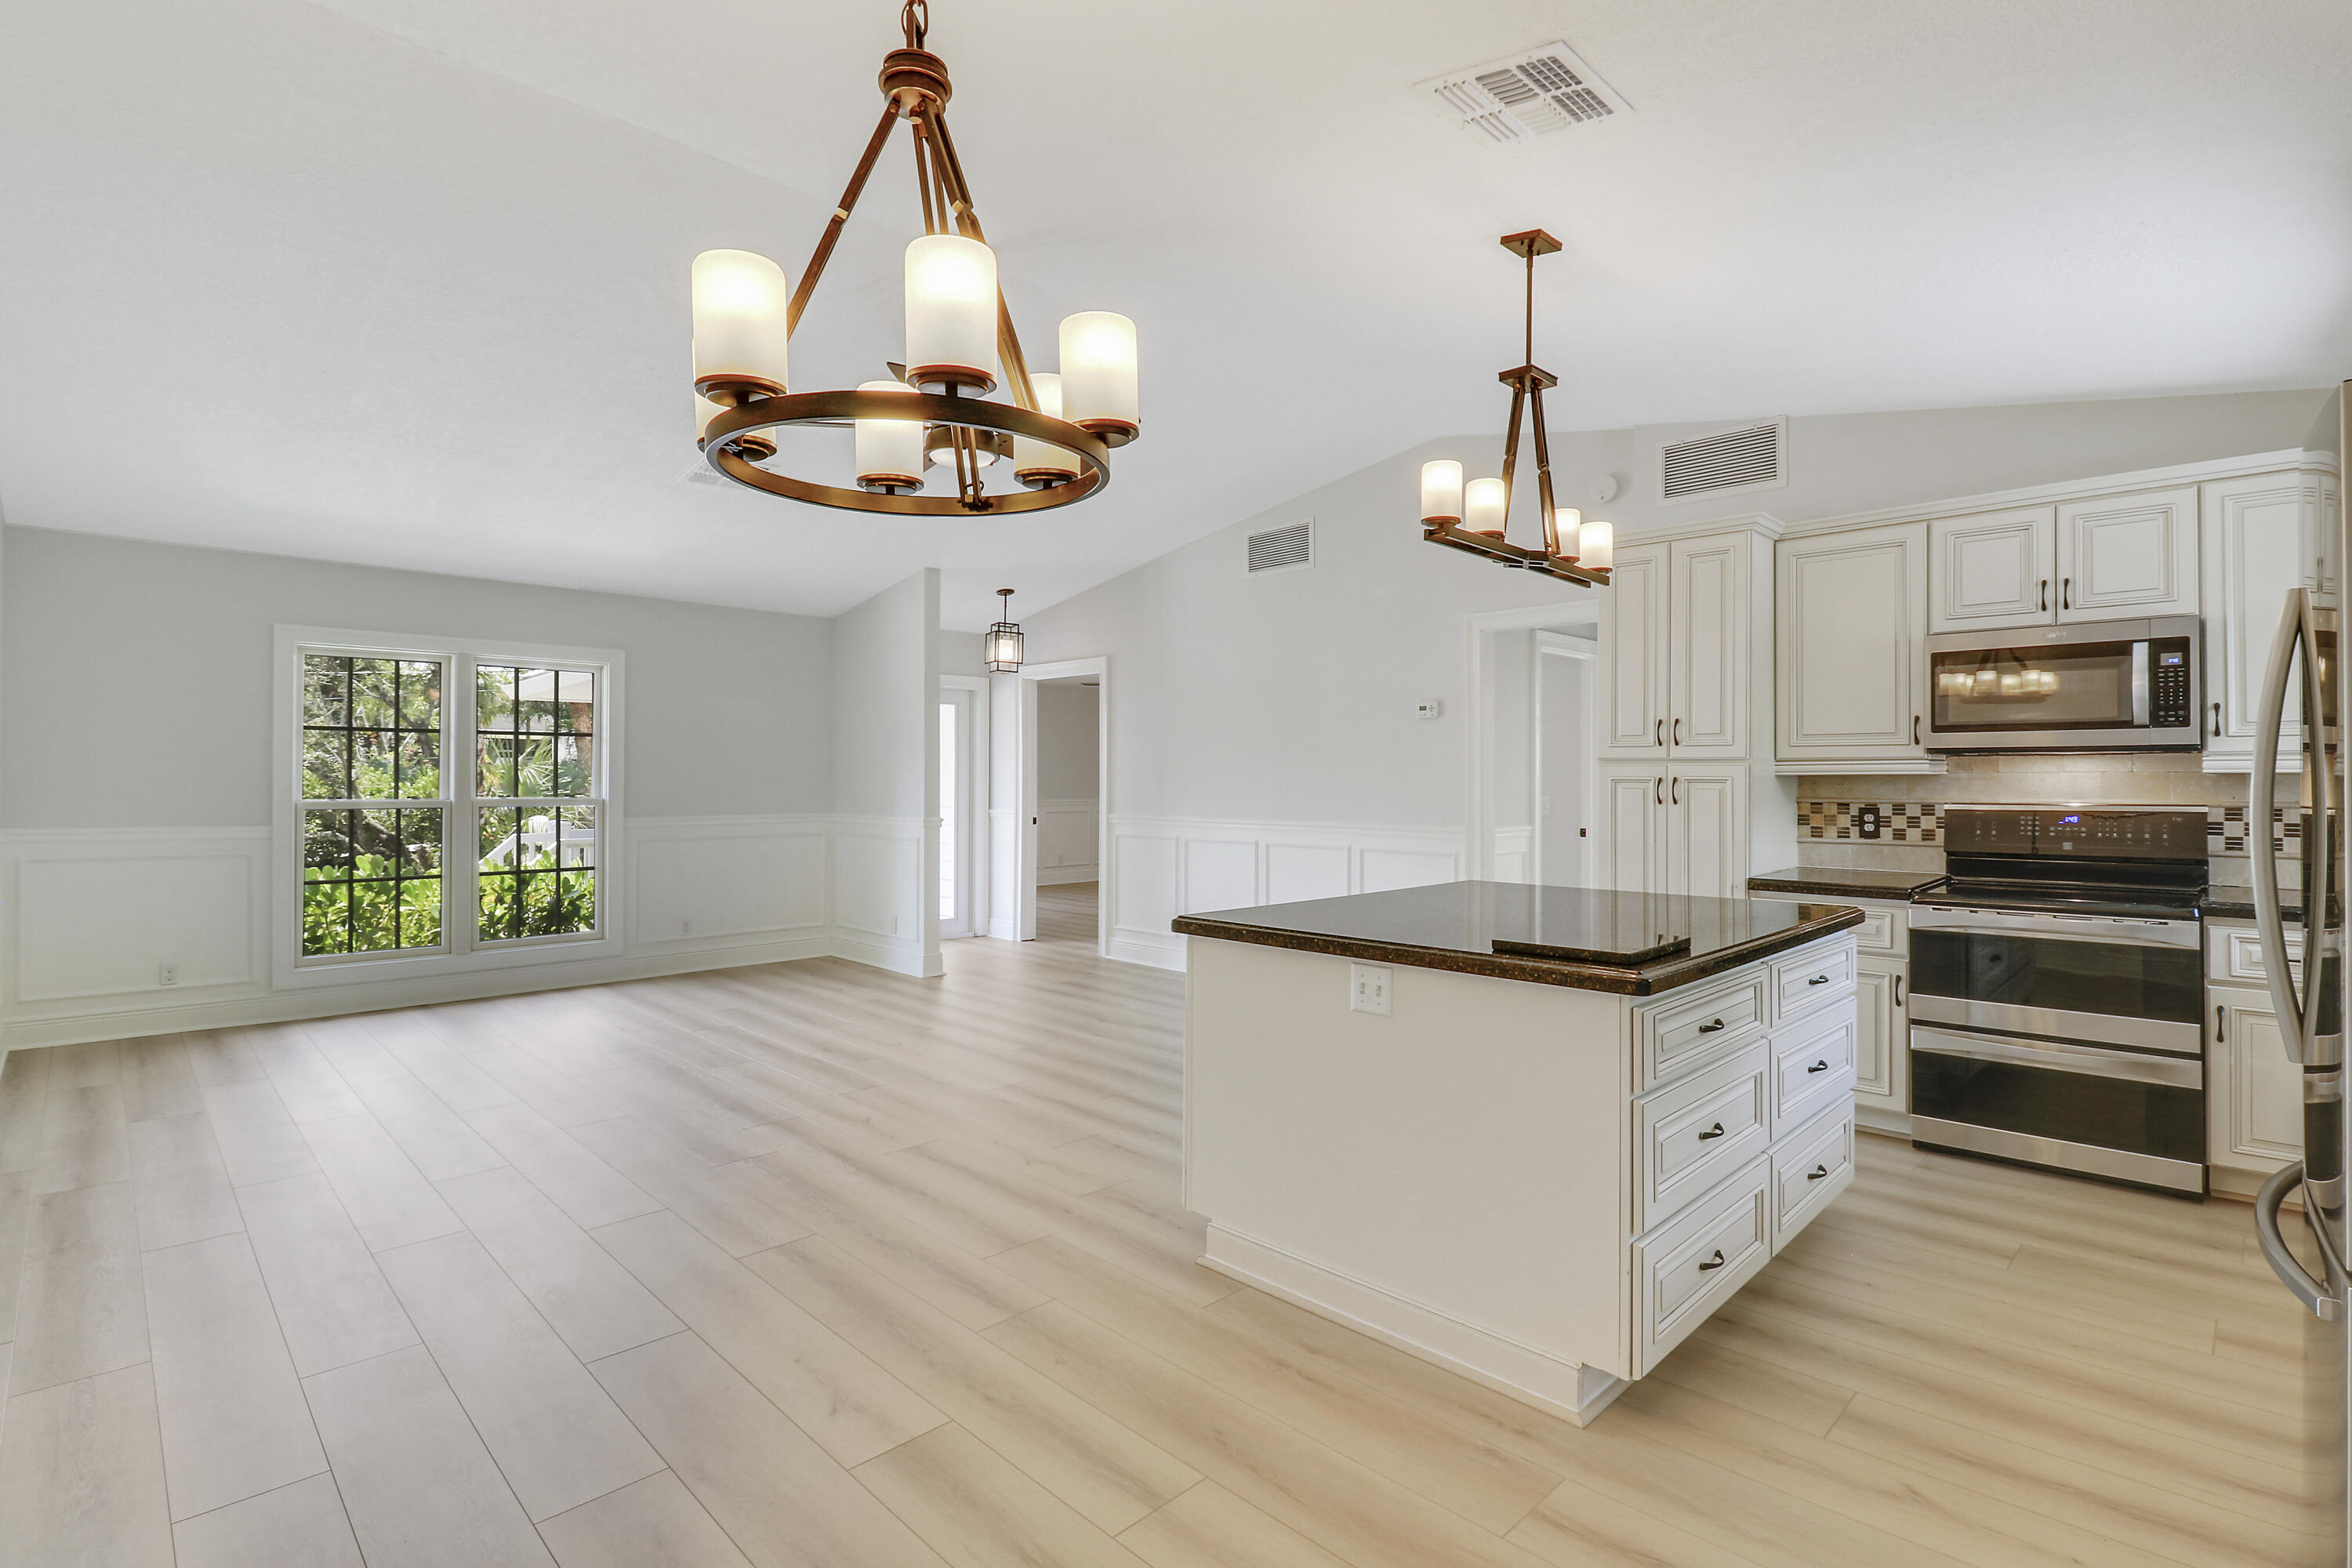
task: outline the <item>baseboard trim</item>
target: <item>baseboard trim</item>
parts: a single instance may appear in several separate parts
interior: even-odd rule
[[[1908,1113],[1876,1108],[1858,1100],[1854,1108],[1857,1126],[1860,1130],[1908,1140],[1911,1134],[1911,1119]]]
[[[1093,882],[1099,880],[1099,868],[1096,863],[1083,865],[1041,868],[1036,875],[1039,887]]]
[[[1632,1384],[1600,1369],[1565,1361],[1276,1247],[1211,1224],[1207,1228],[1203,1266],[1433,1363],[1583,1427]]]
[[[919,945],[836,932],[830,947],[831,955],[913,978],[933,978],[944,974],[944,963],[937,952],[926,954]]]
[[[381,985],[275,992],[202,1003],[14,1020],[0,1026],[0,1046],[11,1050],[360,1014],[576,987],[711,970],[824,957],[834,945],[822,932],[771,942],[635,955],[536,969],[509,969],[453,973]]]
[[[1106,946],[1106,956],[1114,960],[1182,973],[1187,968],[1185,938],[1171,932],[1150,932],[1129,930],[1114,930]]]

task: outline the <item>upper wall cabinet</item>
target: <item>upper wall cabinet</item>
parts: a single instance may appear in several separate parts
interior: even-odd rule
[[[1934,521],[1927,525],[1934,556],[1931,631],[2047,623],[2056,607],[2056,508],[2044,506]]]
[[[1609,697],[1606,748],[1612,754],[1662,753],[1666,745],[1669,673],[1669,544],[1662,542],[1618,549],[1609,595]]]
[[[2066,502],[2056,509],[2058,587],[2056,607],[2061,623],[2197,614],[2200,606],[2199,536],[2200,496],[2196,487],[2187,486]]]
[[[1927,772],[1937,767],[1922,747],[1924,643],[1928,622],[1930,525],[1918,521],[1783,540],[1777,545],[1778,759],[1782,773]]]
[[[2337,513],[2334,477],[2309,470],[2290,470],[2208,482],[2201,489],[2202,573],[2207,585],[2205,614],[2206,737],[2204,765],[2208,772],[2251,772],[2265,664],[2288,591],[2302,586],[2332,593],[2336,572],[2328,524]],[[2283,728],[2278,762],[2283,771],[2299,769],[2300,725],[2291,714]]]

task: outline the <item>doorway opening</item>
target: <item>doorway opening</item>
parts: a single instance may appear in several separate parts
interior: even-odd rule
[[[1490,613],[1469,617],[1470,875],[1475,879],[1560,886],[1593,886],[1598,870],[1592,858],[1597,837],[1592,814],[1597,787],[1593,721],[1598,650],[1594,607],[1571,605]]]
[[[1098,924],[1100,881],[1100,677],[1077,675],[1037,681],[1036,742],[1038,757],[1036,800],[1037,849],[1034,865],[1039,937],[1091,939]]]
[[[987,862],[985,816],[988,686],[982,678],[941,676],[939,695],[939,838],[937,891],[940,934],[943,940],[977,935],[985,916]]]
[[[1108,858],[1109,797],[1109,675],[1107,657],[1029,665],[1016,674],[999,676],[992,689],[991,829],[988,935],[1014,940],[1085,935],[1099,954],[1108,955],[1109,925],[1117,900],[1116,868]],[[1041,906],[1051,908],[1046,929],[1040,929]]]

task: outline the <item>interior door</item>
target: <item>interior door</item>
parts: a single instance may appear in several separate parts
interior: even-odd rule
[[[1661,753],[1666,744],[1665,725],[1669,673],[1669,550],[1664,543],[1619,550],[1608,595],[1609,684],[1606,745],[1612,753]]]
[[[1665,890],[1675,895],[1710,898],[1735,898],[1735,885],[1746,875],[1739,820],[1741,776],[1731,773],[1689,773],[1678,767],[1669,775]]]
[[[1671,547],[1669,574],[1667,741],[1675,756],[1738,756],[1746,754],[1744,652],[1748,637],[1748,537],[1744,536],[1675,542]]]
[[[1827,762],[1926,759],[1919,739],[1925,714],[1919,698],[1927,604],[1927,524],[1912,523],[1780,542],[1777,549],[1778,753],[1782,761]]]
[[[2056,525],[2054,507],[2044,506],[1936,521],[1929,525],[1935,558],[1932,631],[2051,623],[2059,608],[2059,586],[2054,570]]]
[[[2193,615],[2199,611],[2198,492],[2193,486],[2063,503],[2057,509],[2059,587],[2056,606],[2061,623],[2166,615]]]

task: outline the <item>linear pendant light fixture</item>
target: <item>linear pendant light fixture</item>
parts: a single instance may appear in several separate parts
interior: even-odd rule
[[[1135,324],[1112,311],[1078,311],[1059,325],[1060,374],[1030,371],[943,112],[952,91],[944,61],[922,47],[929,25],[927,0],[908,0],[900,16],[906,47],[886,54],[878,80],[887,106],[795,289],[768,257],[732,248],[702,252],[692,264],[694,372],[699,447],[715,472],[745,487],[805,502],[866,512],[925,517],[997,515],[1063,507],[1100,493],[1109,480],[1108,452],[1139,435]],[[890,379],[863,382],[855,391],[790,392],[788,342],[884,147],[900,119],[910,126],[926,233],[907,247],[904,278],[904,361],[889,364]],[[856,488],[814,481],[761,465],[776,458],[780,428],[847,426],[855,431]],[[933,465],[953,470],[954,494],[922,494]],[[990,489],[983,469],[994,468],[1019,488]],[[1001,377],[1011,400],[989,400]]]
[[[1582,520],[1578,510],[1555,509],[1543,405],[1543,391],[1557,384],[1557,377],[1533,364],[1532,341],[1534,265],[1537,257],[1559,251],[1559,242],[1540,228],[1501,237],[1502,247],[1525,259],[1527,279],[1526,334],[1522,364],[1498,374],[1498,380],[1513,388],[1501,477],[1465,479],[1460,461],[1440,458],[1423,464],[1420,481],[1423,537],[1427,541],[1470,552],[1508,568],[1532,570],[1582,586],[1607,586],[1613,565],[1613,526],[1606,521]],[[1534,550],[1511,543],[1507,537],[1510,497],[1523,417],[1531,409],[1544,545]]]

